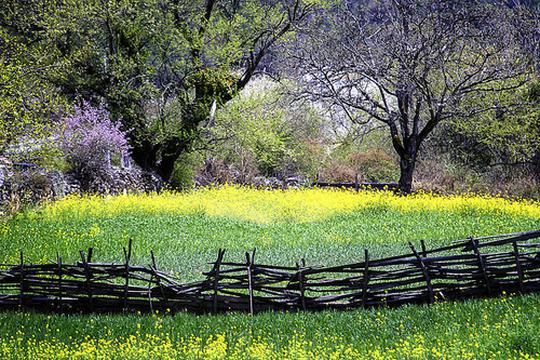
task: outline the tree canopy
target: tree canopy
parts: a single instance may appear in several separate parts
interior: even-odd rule
[[[489,162],[534,162],[538,158],[535,86],[529,84],[539,76],[540,13],[534,1],[339,0],[42,0],[4,0],[0,4],[0,153],[27,136],[54,139],[53,133],[62,134],[58,122],[83,104],[106,110],[111,119],[128,138],[132,156],[136,163],[170,181],[179,159],[208,142],[206,135],[234,129],[236,138],[247,140],[243,146],[253,147],[247,129],[260,141],[267,135],[264,122],[272,117],[275,127],[304,117],[285,111],[245,119],[251,109],[241,110],[229,129],[204,129],[215,125],[216,111],[220,111],[244,89],[259,72],[287,77],[300,86],[303,97],[312,103],[307,107],[294,107],[289,98],[286,102],[291,109],[309,108],[320,113],[330,110],[334,114],[325,120],[325,132],[338,134],[324,145],[328,153],[339,139],[341,127],[330,123],[354,123],[362,129],[349,134],[381,134],[382,127],[400,165],[400,187],[405,192],[411,191],[416,164],[427,138],[443,123],[450,129],[442,139],[472,139],[493,155]],[[278,167],[283,152],[261,154],[268,147],[260,145],[256,155],[261,159],[268,155],[268,174]],[[281,147],[281,135],[270,139],[280,141],[268,143],[272,149]],[[515,143],[510,147],[502,145],[509,138]]]
[[[4,31],[24,45],[33,44],[47,50],[42,63],[61,70],[42,73],[47,82],[58,88],[65,97],[70,100],[83,99],[96,103],[105,102],[113,116],[129,134],[135,160],[142,166],[156,171],[166,180],[170,177],[177,157],[190,148],[199,135],[199,126],[208,118],[213,104],[220,106],[236,95],[250,80],[263,60],[277,43],[294,30],[294,26],[305,20],[317,3],[297,0],[268,1],[260,0],[228,1],[213,0],[197,1],[162,0],[91,0],[47,1],[29,4],[14,0],[8,0],[2,4],[3,14],[0,19]]]
[[[498,107],[498,103],[474,100],[483,98],[488,94],[499,96],[519,88],[528,81],[531,68],[531,49],[539,49],[534,16],[522,7],[510,8],[491,2],[469,1],[436,2],[425,0],[384,0],[375,2],[355,2],[340,4],[332,17],[324,17],[319,27],[310,36],[303,39],[301,49],[291,54],[301,66],[307,96],[343,112],[354,122],[378,121],[386,125],[394,149],[400,158],[400,188],[405,192],[410,192],[418,153],[423,142],[441,122],[451,119],[470,119],[477,115]]]

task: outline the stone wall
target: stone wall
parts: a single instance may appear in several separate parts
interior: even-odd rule
[[[163,183],[159,177],[134,166],[128,168],[112,167],[106,170],[96,171],[83,177],[74,173],[63,173],[59,171],[49,171],[36,167],[19,168],[12,166],[0,165],[0,207],[11,210],[19,210],[24,204],[35,204],[42,201],[59,199],[71,194],[91,193],[104,194],[117,194],[129,192],[145,192],[158,191],[162,189]]]

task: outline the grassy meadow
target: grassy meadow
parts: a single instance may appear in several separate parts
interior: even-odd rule
[[[387,192],[354,192],[323,189],[270,191],[231,187],[217,189],[203,189],[188,193],[125,195],[110,197],[72,197],[20,213],[0,223],[0,263],[16,263],[22,249],[28,262],[41,262],[55,259],[58,253],[65,262],[78,260],[78,249],[95,247],[95,260],[122,261],[122,247],[133,238],[134,263],[148,264],[150,249],[155,252],[159,267],[185,280],[200,279],[202,271],[208,270],[220,247],[227,249],[226,259],[241,260],[244,251],[258,248],[256,261],[290,265],[304,256],[308,264],[336,264],[361,261],[365,247],[376,257],[407,250],[407,241],[424,239],[430,248],[461,238],[536,229],[540,229],[540,202],[465,195],[448,197],[430,194],[418,194],[403,198]],[[101,315],[67,316],[5,312],[0,314],[0,359],[177,359],[181,358],[286,359],[408,358],[423,359],[459,358],[540,358],[540,295],[528,295],[400,308],[313,313],[287,314],[264,313],[253,317],[243,314],[198,316],[189,314],[164,315]]]

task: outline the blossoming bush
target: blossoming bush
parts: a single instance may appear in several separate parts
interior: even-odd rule
[[[111,156],[118,156],[129,151],[128,143],[125,135],[121,130],[119,124],[115,124],[110,120],[108,111],[102,107],[94,107],[85,101],[81,106],[75,106],[73,114],[69,115],[64,118],[64,128],[60,138],[60,145],[69,163],[75,171],[82,173],[86,173],[90,171],[100,170],[107,167],[110,163]]]

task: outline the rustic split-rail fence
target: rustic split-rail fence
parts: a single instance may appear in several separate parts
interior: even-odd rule
[[[460,240],[443,247],[428,249],[424,240],[417,246],[409,243],[410,253],[382,258],[372,258],[367,248],[359,257],[363,260],[354,264],[327,267],[309,266],[302,260],[294,266],[281,266],[258,263],[255,251],[245,254],[245,262],[225,262],[225,251],[220,249],[216,260],[202,281],[185,283],[158,269],[154,253],[150,255],[150,266],[133,265],[131,241],[124,251],[124,260],[121,264],[94,262],[92,249],[80,253],[80,261],[74,264],[64,264],[61,259],[45,264],[26,264],[24,254],[20,252],[20,263],[0,266],[0,309],[33,309],[66,313],[93,312],[145,311],[214,313],[234,311],[253,313],[268,310],[295,311],[299,310],[348,309],[377,306],[395,306],[411,303],[432,303],[445,300],[496,296],[506,293],[527,293],[540,291],[540,242],[540,230]]]
[[[313,182],[311,186],[321,188],[330,188],[349,189],[353,189],[357,192],[361,190],[378,190],[399,191],[399,184],[391,182],[361,182],[357,173],[354,182],[324,182],[317,179],[317,181]]]

